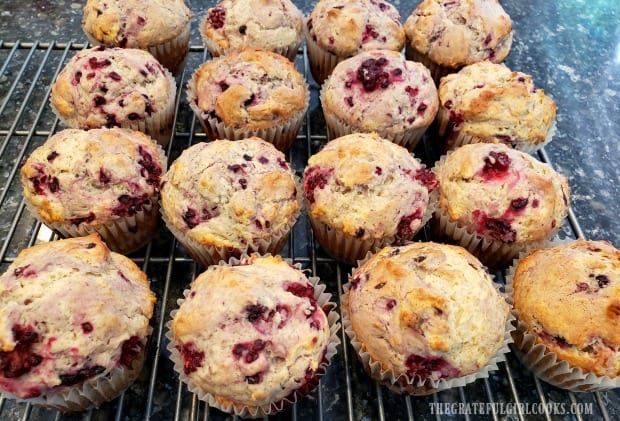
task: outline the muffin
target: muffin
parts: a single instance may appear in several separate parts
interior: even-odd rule
[[[421,62],[430,69],[436,84],[440,82],[441,76],[458,71],[463,66],[486,60],[496,63],[502,62],[510,52],[513,36],[511,19],[502,7],[498,0],[423,0],[406,20],[404,27],[407,39],[406,46],[406,55],[408,59]]]
[[[339,63],[323,86],[321,92],[321,103],[329,134],[331,139],[348,134],[358,132],[376,132],[383,137],[411,150],[415,147],[435,118],[439,105],[437,90],[429,72],[422,64],[406,60],[399,52],[386,50],[365,51]]]
[[[512,149],[503,144],[476,143],[463,146],[448,153],[435,165],[435,172],[439,181],[439,202],[434,221],[434,234],[440,238],[447,238],[465,247],[487,265],[494,268],[506,267],[526,247],[533,247],[551,239],[560,228],[568,212],[570,191],[567,179],[542,162],[523,152]]]
[[[463,67],[458,73],[450,74],[442,78],[439,87],[439,97],[440,105],[438,114],[439,134],[447,139],[447,148],[451,149],[467,143],[483,142],[492,143],[503,143],[522,151],[532,154],[550,141],[555,131],[556,103],[540,89],[535,88],[531,76],[511,70],[504,65],[484,61]]]
[[[372,378],[398,392],[422,395],[472,382],[477,378],[488,377],[488,371],[497,369],[496,362],[504,360],[510,338],[509,306],[497,290],[481,263],[460,246],[433,243],[412,243],[399,247],[386,247],[356,268],[351,274],[342,299],[343,322],[347,333],[365,369]]]
[[[178,74],[183,69],[189,48],[191,11],[182,0],[87,0],[83,9],[82,28],[92,44],[110,47],[135,48],[149,51],[155,58],[173,74]]]
[[[143,366],[151,316],[156,298],[150,290],[146,275],[128,258],[110,251],[95,233],[88,236],[40,244],[23,250],[0,278],[0,351],[0,390],[9,397],[63,411],[78,411],[97,406],[116,397],[136,379]]]
[[[386,245],[410,240],[425,224],[431,216],[436,203],[435,196],[431,192],[438,186],[433,172],[427,169],[405,149],[374,134],[353,134],[341,137],[327,143],[321,151],[310,157],[304,172],[303,186],[307,213],[316,239],[329,254],[350,264],[365,257],[368,251],[376,251]]]
[[[113,251],[125,254],[144,246],[155,234],[159,226],[159,187],[161,176],[166,168],[166,158],[162,149],[143,133],[127,129],[116,128],[88,130],[67,129],[54,134],[41,146],[32,152],[21,168],[21,180],[25,202],[33,215],[41,222],[65,237],[82,236],[97,232]]]
[[[289,148],[294,141],[301,126],[309,101],[309,91],[304,79],[289,60],[278,54],[261,50],[245,49],[206,62],[197,69],[188,84],[187,92],[189,105],[197,116],[209,138],[236,140],[256,136],[268,141],[283,151]]]
[[[88,129],[117,126],[141,131],[151,136],[164,146],[169,142],[173,123],[176,92],[176,84],[169,71],[165,70],[150,53],[137,49],[95,47],[79,51],[64,67],[52,85],[50,101],[54,110],[64,125],[71,128]]]
[[[293,62],[304,37],[303,30],[303,13],[289,0],[261,0],[257,2],[250,0],[221,0],[213,7],[208,9],[201,23],[200,30],[204,42],[210,54],[215,57],[226,54],[233,50],[238,50],[247,47],[271,51],[283,55]]]
[[[221,260],[227,261],[230,257],[252,252],[277,254],[285,245],[290,231],[300,212],[300,203],[295,176],[283,155],[270,144],[258,138],[249,138],[236,141],[218,140],[208,143],[198,143],[185,150],[163,177],[161,190],[163,219],[170,230],[195,260],[202,265],[216,264]]]
[[[170,355],[179,377],[198,398],[223,411],[244,417],[257,418],[276,413],[286,404],[293,403],[313,390],[336,352],[338,326],[336,313],[329,310],[335,305],[328,302],[330,295],[323,293],[324,286],[317,285],[318,279],[308,279],[298,267],[290,265],[280,257],[252,255],[226,265],[211,266],[193,281],[190,290],[186,290],[177,310],[173,311],[168,333]]]
[[[401,51],[405,43],[405,34],[398,10],[391,4],[385,1],[365,0],[319,0],[315,5],[306,22],[305,28],[309,62],[312,75],[315,81],[320,85],[331,73],[338,62],[367,50],[383,49],[397,51]]]
[[[544,380],[556,386],[575,391],[592,391],[609,389],[620,386],[620,251],[605,241],[587,241],[581,239],[558,244],[527,254],[515,263],[509,283],[513,290],[514,309],[519,321],[518,329],[514,334],[515,344],[518,354],[527,367]]]

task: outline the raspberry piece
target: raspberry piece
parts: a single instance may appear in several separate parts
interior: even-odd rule
[[[423,357],[412,353],[407,359],[405,363],[407,370],[407,374],[412,377],[418,376],[423,379],[431,378],[435,379],[446,378],[451,378],[458,377],[461,371],[442,358],[440,357]]]
[[[139,356],[143,349],[143,344],[138,336],[133,336],[123,342],[121,350],[120,364],[128,368],[131,368],[133,361]]]
[[[491,151],[488,156],[484,158],[484,163],[483,172],[485,173],[498,174],[506,172],[510,166],[511,160],[506,153],[502,152]]]
[[[220,7],[215,7],[209,11],[209,14],[207,19],[213,28],[216,29],[222,28],[224,26],[225,18],[226,13],[224,9]]]
[[[202,366],[203,361],[205,356],[204,352],[197,350],[192,342],[189,342],[182,345],[177,345],[176,349],[177,348],[181,354],[183,365],[184,373],[188,375],[195,371]]]
[[[314,192],[316,188],[323,189],[327,185],[328,179],[331,175],[334,169],[327,169],[319,167],[310,167],[306,172],[303,185],[305,194],[310,204],[315,202]]]
[[[58,374],[61,381],[61,385],[70,386],[82,383],[88,379],[100,374],[106,370],[103,366],[93,366],[91,367],[85,367],[80,369],[76,372],[72,373],[68,373]]]
[[[13,350],[8,352],[0,351],[0,371],[5,378],[14,378],[19,377],[30,372],[32,368],[37,366],[44,360],[41,356],[34,353],[32,349],[34,344],[40,341],[39,335],[31,326],[25,327],[16,323],[12,328],[13,339],[16,344]]]
[[[154,186],[158,187],[160,183],[160,178],[162,174],[163,170],[161,166],[155,162],[151,154],[147,151],[141,146],[138,147],[138,152],[142,158],[137,163],[142,167],[141,172],[141,176],[145,178],[148,184]]]

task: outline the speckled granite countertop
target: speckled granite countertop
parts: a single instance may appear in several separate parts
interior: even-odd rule
[[[620,247],[620,231],[617,216],[620,212],[620,166],[616,164],[620,158],[620,13],[620,2],[616,0],[570,0],[560,1],[538,0],[505,0],[502,4],[513,20],[515,35],[512,50],[506,62],[509,67],[532,75],[537,86],[544,88],[558,103],[558,131],[553,142],[545,148],[551,161],[559,171],[568,177],[572,191],[572,206],[586,237],[592,239],[605,239]],[[33,41],[37,40],[80,41],[85,39],[80,26],[82,3],[68,0],[48,1],[3,0],[0,4],[0,38],[6,41]],[[200,44],[197,21],[203,12],[213,1],[187,0],[193,13],[192,44]],[[399,9],[403,22],[419,1],[393,1]],[[297,2],[306,14],[310,11],[314,2],[307,1]]]

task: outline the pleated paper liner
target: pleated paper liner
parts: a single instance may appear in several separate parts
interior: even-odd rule
[[[309,105],[310,97],[309,89],[306,83],[305,87],[306,97],[303,109],[295,113],[285,121],[268,128],[253,128],[228,126],[220,119],[211,115],[198,107],[197,103],[196,78],[197,74],[195,71],[187,85],[187,96],[190,107],[197,117],[209,139],[214,140],[218,139],[239,140],[254,136],[259,137],[266,141],[272,143],[279,151],[286,151],[293,145],[300,130],[307,110]]]
[[[348,299],[351,273],[349,275],[349,282],[343,286],[344,293],[341,297],[341,303],[342,323],[359,360],[370,377],[379,383],[398,393],[420,396],[432,394],[440,391],[463,386],[483,378],[489,378],[490,372],[498,369],[498,363],[506,360],[506,354],[510,352],[509,345],[514,341],[511,334],[515,328],[513,324],[514,316],[509,313],[505,326],[504,338],[501,346],[483,367],[473,373],[450,379],[424,379],[396,373],[391,370],[383,368],[381,362],[373,359],[369,353],[364,350],[364,346],[358,339],[353,329],[348,316]],[[373,256],[369,253],[363,260],[358,261],[357,267],[353,268],[352,273]],[[494,287],[502,297],[506,298],[505,294],[500,291],[501,285],[493,283]]]
[[[537,335],[528,332],[529,328],[527,323],[519,320],[519,312],[513,308],[512,312],[514,319],[515,329],[512,333],[514,341],[513,349],[520,362],[536,376],[547,383],[560,388],[574,392],[592,392],[609,390],[620,387],[620,377],[612,378],[605,376],[599,376],[590,372],[586,372],[579,367],[574,366],[563,360],[555,353],[551,351],[542,343],[537,343]],[[529,247],[515,259],[506,276],[506,291],[510,305],[514,306],[513,293],[514,274],[520,260],[538,249],[542,249],[570,242],[569,240],[554,239],[537,248]]]
[[[189,391],[196,394],[198,398],[213,407],[230,414],[245,418],[261,418],[275,414],[294,404],[312,391],[317,386],[307,389],[295,390],[288,396],[280,400],[253,406],[227,404],[220,401],[215,396],[200,389],[197,385],[193,384],[191,380],[184,372],[182,359],[180,353],[175,346],[175,341],[171,327],[172,320],[185,299],[177,299],[177,308],[170,313],[170,320],[166,325],[166,336],[168,340],[167,348],[170,353],[170,358],[174,364],[174,368],[183,383],[187,385]],[[337,346],[341,343],[338,334],[340,329],[339,316],[335,310],[336,304],[331,299],[331,294],[325,292],[326,286],[320,282],[319,277],[307,277],[314,287],[314,297],[321,309],[331,309],[326,314],[330,329],[330,340],[325,355],[316,372],[318,378],[324,375],[337,351]],[[218,265],[230,265],[235,266],[247,259],[248,255],[244,255],[240,258],[231,258],[228,262],[220,261]],[[184,298],[191,292],[187,288],[183,293]],[[301,266],[297,263],[294,268],[301,270]]]
[[[440,105],[437,116],[438,128],[438,132],[440,136],[445,137],[446,141],[446,150],[451,150],[470,143],[483,143],[488,141],[471,134],[467,134],[456,128],[450,126],[450,111]],[[553,138],[557,130],[555,121],[548,133],[544,141],[537,144],[523,139],[514,139],[507,143],[500,142],[526,153],[532,154],[548,144]],[[498,141],[495,143],[501,143]]]

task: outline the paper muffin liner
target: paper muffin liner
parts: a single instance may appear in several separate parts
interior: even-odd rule
[[[282,400],[270,402],[263,405],[251,406],[231,404],[227,405],[219,402],[215,396],[202,390],[184,373],[182,359],[180,353],[175,346],[175,341],[172,329],[172,321],[185,298],[190,292],[189,288],[183,291],[183,298],[177,299],[177,308],[171,311],[169,320],[166,324],[166,331],[165,335],[168,340],[167,348],[170,353],[169,358],[173,361],[175,371],[179,376],[180,381],[186,384],[189,391],[195,394],[201,400],[205,402],[210,406],[230,414],[245,418],[260,418],[275,414],[281,411],[286,407],[292,405],[315,389],[318,385],[304,391],[296,390]],[[340,329],[339,316],[335,310],[336,306],[335,302],[331,301],[331,294],[326,292],[326,286],[320,282],[319,277],[307,277],[314,287],[314,298],[326,314],[330,329],[330,340],[326,350],[325,355],[316,372],[318,380],[324,375],[337,352],[337,347],[341,342],[338,335]],[[226,265],[237,266],[247,259],[248,255],[244,255],[239,258],[231,258],[228,262],[220,261],[218,265]],[[301,264],[294,264],[295,269],[302,270]]]
[[[191,20],[189,20],[178,35],[164,42],[157,44],[149,45],[142,49],[149,52],[165,67],[175,76],[179,74],[183,70],[189,51],[190,32],[191,26]],[[96,39],[89,33],[84,31],[91,45],[96,46],[102,45],[110,47],[118,47],[118,45],[105,44]]]
[[[291,61],[294,62],[300,47],[303,41],[303,33],[299,39],[288,45],[280,47],[270,48],[266,48],[261,45],[244,45],[238,49],[249,47],[271,51],[286,57]],[[211,39],[205,35],[206,32],[205,27],[206,19],[200,19],[199,30],[204,45],[212,57],[217,57],[222,56],[233,50],[232,48],[226,49],[221,48],[216,40]]]
[[[306,40],[307,50],[310,69],[313,78],[320,87],[328,77],[339,62],[347,58],[348,57],[341,57],[322,49],[309,33],[307,29],[307,22],[304,22],[304,32]]]
[[[406,374],[398,374],[388,369],[383,368],[381,362],[374,359],[365,349],[364,345],[357,337],[348,316],[348,299],[351,274],[373,256],[369,252],[363,260],[358,261],[357,267],[353,268],[349,276],[349,282],[342,286],[344,292],[341,296],[341,305],[342,323],[349,340],[366,372],[375,381],[398,393],[422,396],[457,387],[461,387],[482,378],[488,378],[491,371],[498,370],[498,363],[506,360],[506,355],[510,350],[509,345],[513,342],[512,333],[515,329],[514,324],[515,317],[509,312],[505,325],[503,343],[487,363],[477,371],[457,378],[436,380],[411,377]],[[507,299],[506,294],[501,292],[501,286],[493,281],[493,286],[503,298]]]
[[[310,211],[311,206],[306,200],[305,205],[315,239],[328,254],[338,260],[351,265],[364,258],[370,252],[375,252],[386,246],[395,244],[398,240],[394,235],[377,238],[361,239],[345,233],[340,229],[334,228],[314,217]],[[419,229],[412,236],[412,237],[420,231],[431,218],[438,204],[437,190],[430,192],[427,208],[422,218],[422,222]]]
[[[212,140],[220,139],[237,140],[243,139],[254,136],[259,137],[266,141],[271,143],[279,150],[284,152],[292,146],[302,125],[310,100],[310,92],[307,84],[305,85],[306,97],[305,104],[303,109],[292,115],[285,121],[278,124],[274,123],[273,127],[252,129],[245,127],[237,128],[227,125],[219,119],[211,116],[206,112],[198,107],[197,102],[198,94],[196,88],[197,78],[196,80],[197,72],[195,71],[187,85],[187,93],[188,103],[199,121],[208,137]]]
[[[572,241],[555,239],[547,242],[540,247],[529,247],[520,253],[508,270],[506,277],[506,291],[508,303],[513,307],[511,312],[514,318],[515,329],[512,333],[514,341],[513,349],[520,362],[536,376],[542,380],[554,386],[574,392],[589,392],[604,391],[620,387],[620,378],[611,378],[607,376],[599,376],[590,372],[586,372],[579,367],[570,365],[567,361],[562,360],[555,352],[551,351],[542,343],[537,343],[535,334],[530,333],[528,324],[519,319],[519,311],[514,308],[513,289],[514,275],[519,261],[533,252],[537,249],[547,248]]]
[[[466,144],[477,143],[484,143],[485,141],[475,136],[469,135],[464,133],[460,130],[454,130],[449,127],[450,119],[450,112],[442,106],[440,106],[437,116],[438,128],[439,135],[446,138],[446,150],[453,150]],[[519,150],[529,154],[532,154],[543,147],[551,141],[557,130],[555,121],[548,132],[544,141],[537,144],[529,143],[525,140],[518,140],[514,148],[509,142],[507,145],[517,150]]]
[[[431,226],[433,237],[446,238],[450,238],[463,247],[476,257],[486,266],[493,269],[497,269],[504,268],[510,265],[513,259],[522,251],[528,247],[539,248],[556,236],[561,228],[561,224],[557,224],[555,228],[549,232],[545,238],[538,240],[534,240],[523,243],[505,243],[505,242],[477,234],[472,227],[468,227],[461,221],[451,219],[446,209],[438,204]],[[442,156],[439,161],[435,164],[435,168],[443,165],[450,152]]]
[[[2,392],[9,397],[18,401],[53,409],[64,412],[76,412],[98,407],[102,404],[116,398],[132,384],[138,377],[143,367],[146,356],[148,337],[144,337],[141,342],[141,351],[133,361],[131,368],[120,366],[112,368],[108,373],[90,379],[83,383],[64,388],[62,392],[51,395],[27,399],[22,399],[14,396],[7,392]]]
[[[361,132],[373,132],[373,130],[366,130],[352,126],[336,116],[326,108],[324,99],[325,89],[329,79],[323,84],[320,95],[320,100],[327,128],[328,138],[330,140],[349,134]],[[399,133],[391,133],[378,130],[374,131],[382,137],[411,151],[415,148],[430,125],[430,122],[428,126],[407,129]]]
[[[408,40],[405,47],[405,53],[407,60],[415,61],[421,63],[430,70],[431,74],[436,86],[439,86],[441,78],[451,73],[455,73],[460,69],[456,68],[453,68],[440,65],[434,62],[426,55],[422,54],[415,49],[411,46]]]
[[[155,195],[150,198],[150,205],[144,204],[141,210],[130,216],[124,216],[101,223],[84,223],[77,225],[73,224],[69,220],[52,222],[46,220],[40,215],[36,206],[25,199],[26,207],[33,217],[65,238],[80,237],[95,233],[99,234],[108,247],[113,251],[123,254],[128,254],[139,249],[148,243],[158,231],[160,223],[159,206],[159,197]],[[163,172],[167,167],[167,159],[162,147],[153,142],[159,154]]]

